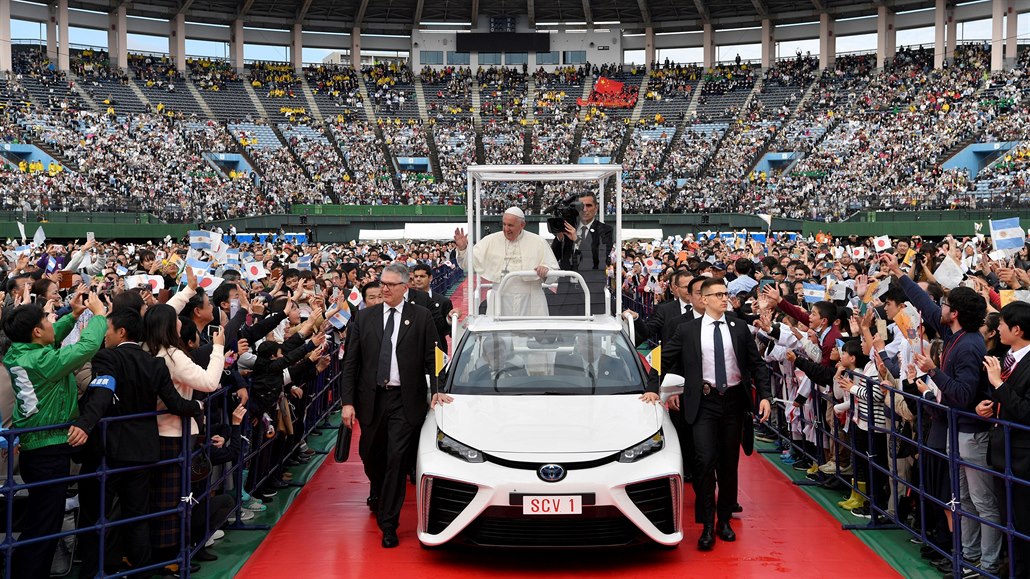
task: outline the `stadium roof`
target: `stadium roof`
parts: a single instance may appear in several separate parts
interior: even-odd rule
[[[719,29],[759,26],[766,17],[779,24],[813,22],[823,12],[842,18],[874,15],[881,5],[899,12],[934,7],[934,0],[393,0],[139,0],[69,0],[69,7],[108,13],[125,3],[128,15],[167,19],[182,11],[191,22],[228,25],[239,17],[251,27],[286,28],[299,21],[309,31],[348,32],[357,25],[366,34],[407,34],[419,23],[450,23],[467,28],[473,20],[494,16],[529,16],[530,22],[539,28],[558,22],[573,25],[618,26],[628,31],[642,31],[645,26],[652,25],[656,32],[697,31],[707,22]]]

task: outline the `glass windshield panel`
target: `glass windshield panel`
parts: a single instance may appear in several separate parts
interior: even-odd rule
[[[643,393],[643,376],[634,352],[621,332],[584,331],[578,332],[557,332],[552,329],[498,333],[480,333],[469,335],[452,363],[448,391],[454,394],[499,395],[601,395]]]

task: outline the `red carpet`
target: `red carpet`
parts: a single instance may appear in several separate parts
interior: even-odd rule
[[[478,551],[465,548],[422,550],[415,536],[415,497],[410,484],[399,530],[400,546],[390,551],[380,548],[381,535],[364,502],[369,488],[357,455],[357,435],[349,463],[336,464],[329,457],[239,573],[241,578],[374,577],[521,577],[546,572],[547,578],[592,576],[631,577],[812,577],[820,576],[878,578],[899,576],[893,569],[788,480],[760,456],[741,457],[741,503],[745,511],[734,525],[738,538],[736,543],[718,542],[713,552],[697,552],[695,544],[700,528],[692,523],[692,492],[686,492],[686,539],[677,549],[667,550],[651,547],[601,551]]]

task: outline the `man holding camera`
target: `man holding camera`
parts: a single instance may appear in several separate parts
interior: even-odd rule
[[[592,193],[582,193],[574,203],[579,215],[577,223],[564,222],[565,231],[556,233],[552,245],[552,250],[562,270],[577,271],[582,275],[589,290],[592,314],[603,313],[605,308],[604,291],[607,280],[607,267],[610,263],[610,255],[614,241],[613,227],[596,219],[598,208],[597,196]],[[585,309],[582,290],[576,282],[564,279],[560,281],[556,298],[557,304],[556,315],[581,315]]]
[[[16,400],[12,426],[19,429],[55,426],[70,422],[78,417],[78,391],[73,372],[91,359],[101,346],[107,329],[104,305],[96,293],[86,293],[84,288],[71,301],[71,313],[56,321],[37,304],[20,305],[4,317],[4,331],[13,343],[2,361],[10,374]],[[55,429],[26,433],[21,436],[20,466],[23,480],[30,484],[69,477],[72,449],[85,443],[88,437],[80,428],[73,426],[67,429]],[[60,532],[64,513],[67,482],[30,488],[25,512],[31,513],[19,540],[24,541]],[[49,571],[57,546],[57,539],[49,539],[15,549],[12,556],[12,577],[31,579],[49,577]],[[59,347],[75,325],[80,315],[89,308],[94,315],[75,344]]]

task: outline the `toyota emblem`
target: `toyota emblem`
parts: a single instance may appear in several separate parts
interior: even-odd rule
[[[538,475],[540,479],[546,482],[557,482],[563,479],[566,475],[566,471],[562,466],[555,464],[547,464],[539,468]]]

